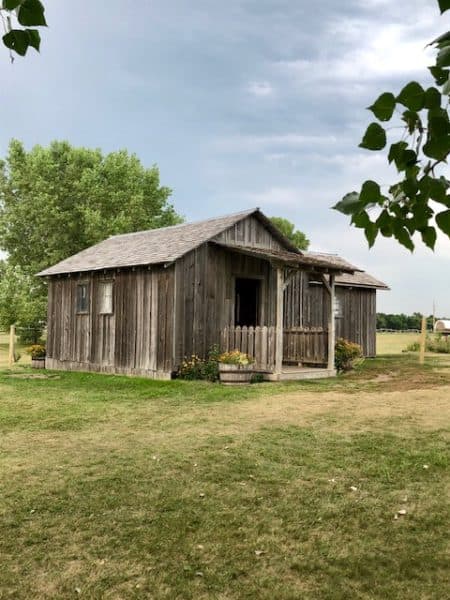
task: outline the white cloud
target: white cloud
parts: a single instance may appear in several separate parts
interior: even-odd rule
[[[273,150],[275,154],[281,154],[275,151],[275,149],[283,148],[286,149],[298,149],[313,146],[327,146],[332,144],[336,144],[338,140],[336,136],[327,134],[321,135],[294,133],[287,133],[283,134],[263,135],[243,135],[239,134],[217,139],[213,142],[214,149],[218,151],[229,152],[241,151],[246,152],[268,151]]]
[[[299,207],[301,200],[301,196],[299,191],[297,188],[285,187],[272,187],[259,192],[250,192],[243,194],[243,197],[252,205],[258,206],[263,209],[276,209],[281,208],[283,209],[295,207]]]
[[[263,97],[272,95],[274,93],[274,89],[270,83],[266,81],[253,81],[248,84],[247,89],[248,92],[253,95]]]

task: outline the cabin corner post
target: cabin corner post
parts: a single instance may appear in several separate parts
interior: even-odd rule
[[[282,267],[277,267],[276,272],[277,277],[276,310],[276,334],[275,357],[275,374],[281,374],[282,370],[283,350],[283,323],[284,317],[283,313],[284,309],[284,273]]]
[[[328,363],[327,367],[330,371],[335,369],[335,347],[336,335],[335,312],[335,276],[330,273],[329,280],[330,309],[329,317],[328,330]]]

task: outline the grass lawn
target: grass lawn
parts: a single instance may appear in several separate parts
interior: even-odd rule
[[[449,532],[450,512],[450,357],[429,358],[422,369],[413,354],[367,360],[357,372],[330,380],[227,388],[205,383],[148,381],[143,379],[75,373],[48,373],[49,379],[26,368],[0,372],[0,553],[1,559],[0,598],[210,599],[401,599],[444,598],[450,582]]]
[[[0,331],[0,369],[8,368],[9,339],[9,333],[3,332]],[[20,358],[18,362],[19,365],[26,365],[30,364],[31,360],[29,355],[25,351],[25,345],[16,342],[15,350],[16,354],[20,354]]]
[[[378,332],[376,340],[377,346],[377,355],[392,354],[398,354],[405,350],[407,346],[419,340],[421,334],[415,333],[405,333],[401,332],[397,333],[391,332]]]

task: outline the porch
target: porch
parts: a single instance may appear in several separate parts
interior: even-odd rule
[[[277,332],[276,327],[241,327],[226,327],[221,333],[221,351],[228,351],[237,349],[253,357],[255,370],[263,375],[264,379],[270,381],[310,379],[330,377],[336,374],[334,367],[330,369],[328,365],[328,332],[322,328],[291,328],[283,330],[283,353],[281,365],[281,370],[277,370],[276,350]]]
[[[341,272],[353,272],[354,268],[349,265],[303,255],[263,248],[249,247],[221,243],[217,245],[230,252],[260,259],[270,264],[270,274],[266,284],[271,291],[267,306],[270,310],[261,310],[260,293],[261,284],[255,283],[241,289],[243,279],[235,278],[235,287],[234,318],[230,319],[229,324],[220,330],[220,346],[222,351],[237,349],[252,356],[255,362],[255,370],[263,374],[265,379],[273,381],[331,377],[335,375],[335,340],[336,336],[335,313],[335,276]],[[322,283],[328,297],[325,327],[289,327],[285,317],[285,291],[300,271],[306,272]]]

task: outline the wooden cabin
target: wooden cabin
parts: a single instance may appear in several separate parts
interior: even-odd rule
[[[362,344],[367,355],[375,355],[375,286],[366,295],[355,282],[363,273],[356,267],[337,256],[299,252],[258,208],[248,211],[215,219],[111,237],[39,273],[48,280],[48,307],[47,368],[142,375],[157,378],[170,378],[177,370],[183,358],[194,354],[204,358],[215,344],[224,350],[237,348],[255,357],[255,367],[271,380],[334,375],[334,347],[336,332]]]

